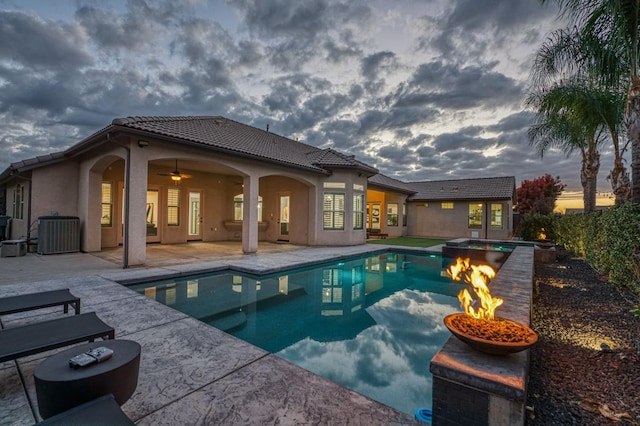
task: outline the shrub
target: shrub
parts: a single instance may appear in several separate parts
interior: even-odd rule
[[[519,227],[519,236],[524,240],[532,241],[545,239],[554,240],[555,235],[554,228],[555,217],[552,213],[547,215],[536,213],[525,215],[521,220]]]
[[[589,215],[566,215],[559,218],[554,224],[555,242],[569,251],[579,255],[582,257],[586,257],[585,248],[585,244],[589,219]]]
[[[640,204],[628,203],[587,215],[569,216],[564,216],[555,223],[555,242],[568,250],[582,256],[596,269],[607,276],[612,283],[628,288],[640,294],[640,237]]]
[[[594,219],[589,227],[586,252],[588,261],[598,270],[607,275],[612,282],[630,288],[640,289],[638,285],[640,278],[634,270],[634,260],[640,252],[640,240],[638,236],[640,232],[640,205],[632,203],[626,203],[620,206],[603,211],[599,214],[593,215]]]

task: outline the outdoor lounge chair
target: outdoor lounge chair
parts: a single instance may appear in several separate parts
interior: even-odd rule
[[[56,290],[33,293],[10,297],[0,298],[0,315],[9,314],[50,307],[55,306],[64,305],[64,313],[68,313],[69,304],[74,307],[76,315],[80,313],[80,298],[70,293],[69,289],[63,289],[61,290]]]
[[[0,362],[6,361],[86,341],[93,342],[96,338],[109,339],[114,339],[115,335],[114,329],[99,319],[95,312],[81,314],[0,330]]]
[[[43,421],[37,425],[44,425],[134,425],[135,423],[128,418],[122,411],[112,394],[108,394],[58,414]]]

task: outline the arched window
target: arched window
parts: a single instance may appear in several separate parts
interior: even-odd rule
[[[234,220],[239,221],[243,221],[243,194],[239,194],[234,196]],[[262,209],[263,199],[260,195],[258,198],[258,222],[262,221],[262,215],[263,217]]]

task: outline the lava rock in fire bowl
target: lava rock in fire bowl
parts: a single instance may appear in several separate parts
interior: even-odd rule
[[[494,355],[505,355],[519,352],[528,349],[538,341],[538,334],[530,328],[517,322],[495,316],[493,320],[478,319],[464,313],[450,314],[444,318],[445,326],[459,339],[474,349],[481,352]]]

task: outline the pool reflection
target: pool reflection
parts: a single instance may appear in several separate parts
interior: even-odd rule
[[[225,331],[318,374],[397,409],[411,414],[419,407],[431,407],[431,376],[428,363],[450,335],[442,321],[445,316],[460,310],[457,296],[462,286],[441,275],[443,260],[440,256],[429,256],[400,253],[387,254],[349,260],[319,267],[260,277],[227,273],[133,286],[138,292]]]

